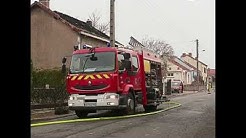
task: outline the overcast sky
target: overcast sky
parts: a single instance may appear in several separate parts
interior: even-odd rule
[[[215,0],[115,0],[115,34],[116,40],[125,45],[127,45],[131,36],[132,36],[141,42],[142,39],[147,36],[156,39],[162,40],[169,44],[173,47],[175,55],[179,57],[181,56],[183,52],[190,53],[196,57],[196,46],[195,39],[199,39],[199,60],[207,64],[209,68],[215,68]],[[110,0],[50,0],[50,9],[58,11],[76,18],[83,21],[86,21],[91,13],[96,12],[101,14],[101,22],[108,22],[110,17]],[[32,4],[35,0],[31,0]]]

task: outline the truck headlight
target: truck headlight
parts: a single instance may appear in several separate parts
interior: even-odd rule
[[[113,95],[106,95],[105,99],[118,99],[119,97],[119,95],[115,94],[111,94]]]
[[[74,96],[70,96],[69,98],[70,100],[74,100],[76,98]]]

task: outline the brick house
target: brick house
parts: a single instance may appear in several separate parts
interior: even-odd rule
[[[208,68],[208,82],[212,82],[213,85],[215,85],[216,78],[215,71],[216,73],[215,69],[212,69]]]
[[[57,11],[52,11],[49,7],[49,0],[39,0],[39,2],[35,1],[31,6],[31,58],[34,68],[45,69],[61,68],[61,61],[64,56],[69,56],[72,54],[74,45],[79,45],[77,44],[83,45],[85,44],[97,47],[97,46],[102,47],[106,47],[109,42],[110,37],[91,26],[91,21],[84,22],[70,16]],[[115,45],[118,46],[123,45],[116,41]],[[70,61],[69,57],[67,61]]]

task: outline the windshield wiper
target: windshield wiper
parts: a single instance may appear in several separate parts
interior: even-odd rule
[[[89,56],[87,56],[87,57],[84,64],[82,69],[84,73],[84,70],[87,60],[88,62]]]

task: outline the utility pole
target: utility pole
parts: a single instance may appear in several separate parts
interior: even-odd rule
[[[198,46],[199,42],[198,44],[198,39],[196,39],[196,44],[197,58],[197,88],[199,92],[199,77],[200,79],[199,74],[199,68],[198,70],[199,64],[199,59],[198,58],[199,54],[198,50]]]
[[[115,13],[114,8],[115,10],[114,5],[115,0],[110,0],[110,45],[111,47],[115,47]]]

